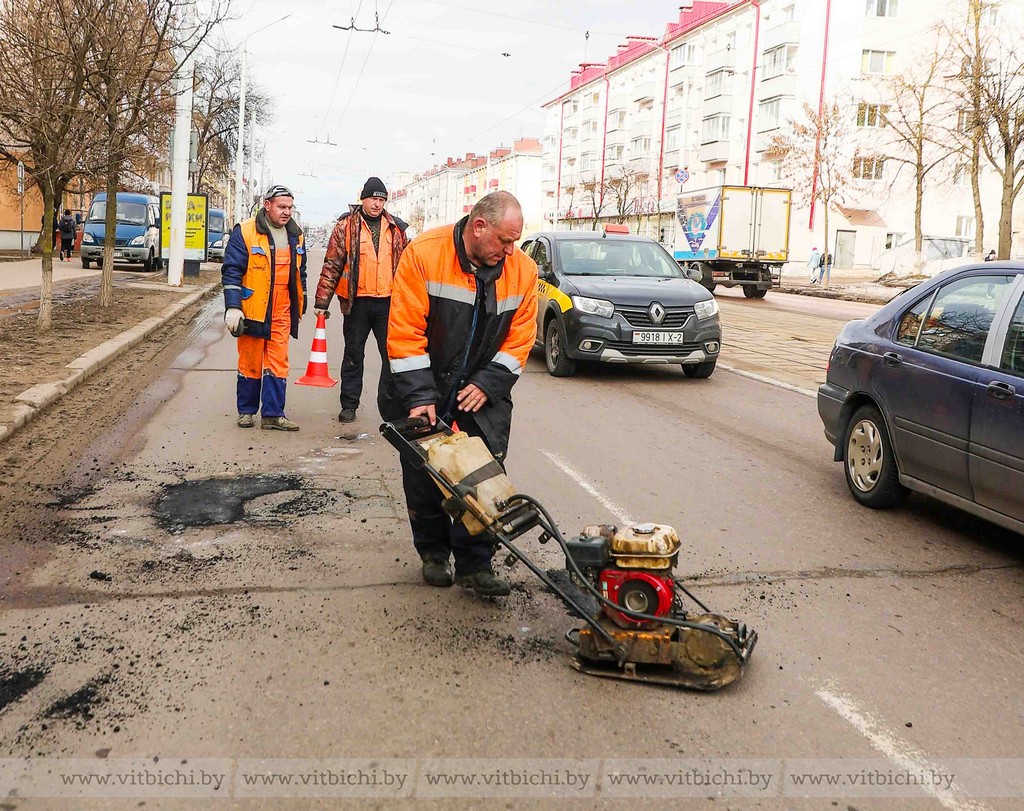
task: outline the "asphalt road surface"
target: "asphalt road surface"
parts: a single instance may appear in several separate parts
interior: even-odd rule
[[[419,808],[535,807],[543,797],[551,807],[1020,809],[1024,738],[1022,538],[921,497],[893,512],[869,512],[851,500],[808,395],[813,371],[795,371],[790,389],[721,369],[710,380],[690,381],[677,369],[586,369],[571,379],[552,379],[535,356],[518,386],[508,474],[520,490],[539,496],[566,534],[592,523],[654,520],[674,525],[683,539],[679,573],[709,607],[756,627],[761,637],[745,677],[717,694],[702,694],[587,677],[572,670],[565,632],[577,623],[526,569],[512,568],[513,596],[494,601],[423,585],[408,533],[395,453],[377,434],[378,417],[368,397],[353,426],[336,423],[338,390],[288,386],[288,415],[303,427],[297,434],[234,427],[234,348],[214,299],[184,333],[101,375],[2,451],[16,482],[3,490],[7,575],[0,615],[0,752],[0,770],[0,809],[197,808],[296,808],[385,807],[396,797]],[[726,302],[722,319],[738,365],[764,335],[785,345],[794,328],[837,332],[837,319]],[[303,372],[314,325],[309,318],[292,350],[292,381]],[[327,322],[332,372],[341,357],[340,317]],[[558,568],[560,556],[532,540],[522,543],[548,568]],[[121,782],[81,787],[87,775],[109,773]],[[379,361],[369,343],[367,381],[374,380]]]

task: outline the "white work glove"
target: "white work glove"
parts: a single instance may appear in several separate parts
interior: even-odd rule
[[[330,317],[329,311],[325,308],[314,308],[314,314],[317,318],[318,316],[323,315],[325,319]]]
[[[227,328],[231,335],[238,337],[242,335],[243,329],[243,314],[242,310],[235,308],[230,308],[225,311],[224,321]]]

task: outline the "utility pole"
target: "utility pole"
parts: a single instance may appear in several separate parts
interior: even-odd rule
[[[181,287],[183,278],[188,186],[188,177],[192,120],[194,52],[187,50],[188,45],[183,45],[177,76],[175,120],[172,159],[171,210],[170,238],[167,280],[170,286]],[[190,1],[185,8],[185,30],[189,31],[194,19],[194,7]]]
[[[18,191],[20,198],[20,226],[21,252],[24,253],[24,184],[25,170],[24,163],[19,161],[17,165],[17,175]]]

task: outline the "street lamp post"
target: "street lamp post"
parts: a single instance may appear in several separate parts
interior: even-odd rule
[[[235,174],[235,222],[241,222],[243,214],[243,199],[242,188],[243,180],[245,107],[247,83],[247,42],[252,36],[290,17],[289,13],[257,29],[249,34],[243,39],[241,65],[237,144],[236,149]]]

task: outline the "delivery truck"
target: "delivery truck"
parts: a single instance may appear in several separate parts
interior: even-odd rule
[[[712,292],[717,285],[728,287],[740,286],[747,298],[763,298],[771,287],[779,284],[782,266],[788,259],[788,250],[791,196],[790,189],[723,185],[679,194],[676,214],[681,228],[673,256],[684,269],[693,269],[700,273],[702,284]]]

